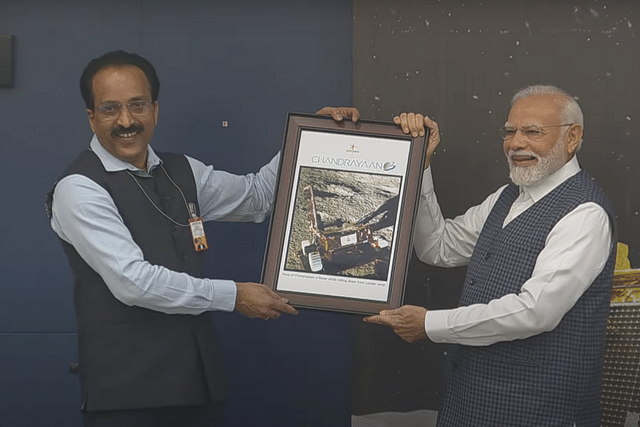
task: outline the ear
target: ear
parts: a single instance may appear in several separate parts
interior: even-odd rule
[[[86,110],[88,115],[89,121],[90,126],[94,134],[95,132],[96,134],[96,128],[94,123],[96,119],[95,111],[88,109]]]
[[[159,105],[157,99],[154,103],[154,124],[157,125],[158,121],[159,109]]]
[[[577,124],[572,125],[567,133],[567,152],[570,157],[574,155],[577,148],[578,148],[579,144],[582,139],[583,135],[583,130],[582,125]]]

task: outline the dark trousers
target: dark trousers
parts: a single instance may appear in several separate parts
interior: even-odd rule
[[[219,427],[223,425],[223,403],[204,406],[180,406],[127,410],[105,411],[83,411],[84,427]]]

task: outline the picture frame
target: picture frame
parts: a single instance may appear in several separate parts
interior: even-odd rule
[[[331,117],[289,112],[281,154],[278,179],[262,273],[262,283],[289,300],[294,307],[364,314],[375,314],[384,309],[393,309],[402,305],[406,276],[412,249],[412,233],[421,183],[428,135],[416,138],[402,132],[401,127],[391,122],[365,120],[336,122]]]

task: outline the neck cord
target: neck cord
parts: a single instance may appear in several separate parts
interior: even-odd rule
[[[182,224],[176,221],[170,217],[159,208],[152,200],[147,193],[134,176],[130,171],[125,170],[138,186],[149,201],[158,212],[175,224],[179,226],[186,227],[190,227],[190,224]],[[186,207],[188,212],[191,217],[195,217],[195,209],[190,209],[185,197],[182,191],[176,183],[170,177],[165,169],[161,163],[160,166],[169,180],[178,190],[181,195]]]

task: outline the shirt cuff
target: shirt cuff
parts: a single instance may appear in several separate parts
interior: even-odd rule
[[[214,280],[214,295],[213,307],[215,310],[231,312],[235,309],[236,298],[237,294],[237,287],[234,281],[228,280]]]
[[[450,338],[450,334],[448,329],[447,320],[450,310],[428,310],[425,319],[425,330],[430,340],[436,343],[445,343],[452,342]]]

